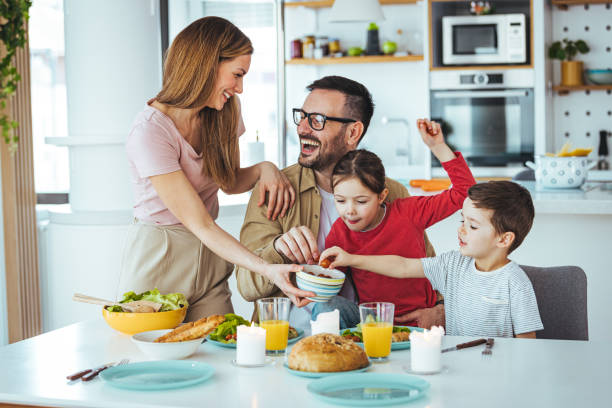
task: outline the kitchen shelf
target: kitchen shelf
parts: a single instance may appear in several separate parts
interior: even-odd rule
[[[534,65],[530,64],[528,65],[522,64],[524,65],[492,65],[458,66],[450,66],[434,67],[430,67],[430,71],[440,71],[463,70],[475,70],[479,71],[488,70],[497,70],[520,69],[532,69]]]
[[[322,0],[318,1],[288,2],[283,3],[285,7],[296,7],[319,8],[325,8],[332,7],[334,2],[333,0]],[[380,5],[406,4],[414,4],[421,0],[379,0]]]
[[[603,90],[612,91],[612,85],[589,85],[569,86],[557,85],[553,86],[553,90],[557,92],[560,95],[566,95],[573,91],[605,91]]]
[[[321,65],[344,64],[378,63],[397,62],[414,62],[423,61],[424,59],[423,55],[394,56],[376,55],[369,56],[359,56],[353,57],[349,56],[345,57],[329,57],[318,59],[311,59],[299,58],[287,60],[284,62],[288,65]]]
[[[571,6],[578,5],[601,4],[607,4],[612,2],[611,0],[552,0],[552,4],[557,6],[559,9],[566,10]]]

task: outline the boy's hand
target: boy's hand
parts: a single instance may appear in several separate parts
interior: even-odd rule
[[[417,119],[417,126],[420,134],[424,142],[440,162],[444,162],[452,160],[456,157],[455,156],[451,149],[446,144],[444,140],[444,136],[439,123],[425,119]]]
[[[352,255],[348,253],[338,246],[335,246],[324,250],[320,257],[320,264],[322,265],[324,260],[328,259],[333,262],[329,264],[328,268],[334,269],[337,267],[347,266],[351,266],[352,262]]]

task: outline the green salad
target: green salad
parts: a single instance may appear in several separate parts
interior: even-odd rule
[[[212,340],[224,343],[236,343],[237,327],[240,325],[244,325],[249,326],[251,323],[240,316],[235,314],[230,313],[225,315],[225,321],[222,323],[209,335],[211,340]]]
[[[123,299],[118,303],[124,303],[132,301],[143,300],[151,301],[163,304],[160,310],[160,312],[176,310],[188,306],[188,302],[183,294],[179,293],[173,293],[162,295],[157,288],[155,289],[138,294],[132,291],[127,292],[123,295]],[[107,310],[111,312],[123,312],[123,310],[120,306],[116,305],[114,306],[108,306]]]
[[[354,330],[347,329],[342,332],[342,336],[349,338],[356,342],[363,342],[363,336],[361,326],[359,323]],[[397,326],[393,326],[392,333],[402,332],[406,332],[410,333],[412,331],[407,327]]]

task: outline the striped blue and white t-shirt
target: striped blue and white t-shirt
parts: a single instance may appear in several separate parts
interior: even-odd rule
[[[422,258],[424,273],[431,283],[444,297],[446,320],[446,333],[450,335],[499,337],[511,337],[515,335],[543,329],[535,296],[531,282],[519,265],[512,261],[497,270],[487,272],[477,271],[473,258],[461,255],[459,251],[451,251],[432,258]]]

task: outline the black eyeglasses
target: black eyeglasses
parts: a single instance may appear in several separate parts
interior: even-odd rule
[[[310,126],[313,130],[319,131],[323,130],[325,125],[326,121],[334,121],[344,123],[348,123],[357,122],[357,120],[345,118],[332,117],[328,116],[318,113],[307,113],[303,110],[298,108],[293,108],[293,119],[295,124],[298,125],[306,118],[308,118],[308,122]]]

